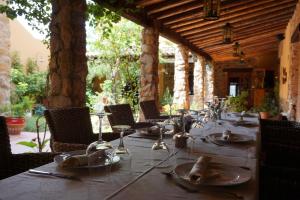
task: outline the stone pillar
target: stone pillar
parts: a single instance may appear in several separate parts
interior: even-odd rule
[[[194,66],[194,92],[193,103],[196,107],[196,109],[203,109],[204,107],[204,82],[205,64],[205,60],[203,57],[199,56],[197,56],[197,59]]]
[[[188,51],[185,47],[181,46],[178,46],[175,51],[175,64],[174,62],[175,67],[174,72],[174,94],[173,103],[180,107],[181,108],[189,109],[190,104],[189,99],[189,88],[188,75],[189,69],[188,71],[189,66],[188,59]]]
[[[87,6],[85,0],[52,0],[52,17],[50,25],[50,29],[51,33],[50,38],[50,62],[49,66],[50,74],[49,78],[50,82],[49,101],[49,107],[79,107],[85,105],[86,79],[87,74],[86,41],[85,23]]]
[[[6,104],[10,103],[10,75],[11,61],[9,52],[10,48],[10,38],[9,21],[5,14],[0,14],[0,106]],[[0,4],[2,4],[6,1],[0,0]]]
[[[299,81],[299,67],[300,61],[299,63],[300,55],[300,41],[296,43],[292,44],[291,54],[291,65],[288,80],[288,92],[289,108],[288,113],[289,111],[289,119],[294,121],[295,120],[299,121],[300,117],[300,101],[298,96],[300,87],[298,87]]]
[[[205,68],[204,86],[204,102],[211,102],[213,101],[214,93],[214,80],[213,67],[211,63],[206,63]]]
[[[152,27],[145,27],[142,32],[142,53],[140,58],[141,64],[141,80],[140,97],[140,101],[153,100],[155,100],[158,104],[158,63],[159,59],[158,57],[159,37],[159,33],[157,29]]]

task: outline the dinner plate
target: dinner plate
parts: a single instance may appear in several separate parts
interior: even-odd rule
[[[245,113],[243,116],[243,117],[252,118],[258,117],[256,113]],[[234,115],[233,116],[237,117],[241,117],[241,113],[234,112],[230,114]]]
[[[258,124],[254,122],[244,120],[240,120],[238,121],[234,121],[232,124],[236,126],[240,126],[251,127],[258,126]]]
[[[88,165],[84,166],[70,167],[71,168],[95,168],[108,166],[116,164],[120,162],[120,157],[115,155],[112,159],[107,158],[100,163],[95,165]],[[85,154],[85,150],[81,150],[77,151],[73,151],[60,154],[55,156],[54,158],[54,162],[59,165],[65,160],[69,157],[72,156],[77,155],[81,155]]]
[[[189,180],[188,176],[192,168],[195,163],[182,163],[184,164],[177,165],[174,171],[176,176],[184,183],[189,185],[196,186],[230,186],[239,185],[248,182],[251,178],[251,171],[246,169],[241,168],[236,166],[232,166],[224,164],[218,163],[209,163],[208,170],[207,174],[208,173],[212,173],[215,175],[210,178],[209,177],[199,183],[200,182],[194,182]]]
[[[152,130],[149,131],[149,129],[152,127],[148,128],[144,128],[136,129],[136,131],[139,135],[146,136],[159,136],[159,130],[150,131]]]
[[[250,136],[240,134],[232,133],[231,134],[228,140],[225,139],[221,136],[224,134],[220,133],[212,133],[207,136],[209,140],[212,140],[217,142],[226,143],[247,143],[252,141],[254,139]]]

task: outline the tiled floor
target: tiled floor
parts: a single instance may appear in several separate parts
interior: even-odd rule
[[[30,141],[35,138],[37,137],[37,135],[36,133],[28,132],[21,132],[21,134],[19,135],[10,135],[10,139],[11,145],[12,153],[16,153],[33,152],[37,152],[37,149],[35,148],[30,148],[23,145],[17,144],[18,142],[23,141]],[[49,144],[49,142],[48,142],[44,151],[50,151]],[[47,140],[50,136],[50,134],[48,131],[46,134],[46,135]],[[43,133],[40,135],[43,136]]]

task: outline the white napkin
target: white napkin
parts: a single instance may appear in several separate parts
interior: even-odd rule
[[[75,167],[84,166],[88,164],[88,156],[85,154],[81,155],[77,155],[66,157],[59,165],[59,167],[66,168],[70,168]]]
[[[233,135],[232,134],[230,130],[227,130],[223,131],[222,135],[222,139],[228,141],[232,138],[229,138]]]
[[[196,182],[198,183],[202,182],[205,178],[207,174],[207,171],[209,163],[211,159],[210,157],[204,156],[200,156],[196,162],[193,166],[188,176],[190,181],[192,182]]]
[[[106,157],[105,150],[99,150],[97,151],[92,153],[88,155],[86,154],[69,156],[64,159],[59,165],[59,167],[65,168],[69,168],[85,166],[90,165],[95,165],[100,162],[104,160],[105,160]]]
[[[153,126],[149,128],[148,131],[149,134],[159,134],[159,130],[160,131],[158,126]]]

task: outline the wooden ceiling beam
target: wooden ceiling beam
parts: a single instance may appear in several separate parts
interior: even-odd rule
[[[135,2],[137,6],[137,7],[142,8],[153,5],[154,4],[155,4],[165,1],[163,0],[140,0],[136,2]]]
[[[258,1],[260,2],[254,1],[250,3],[246,4],[245,4],[236,8],[237,9],[232,9],[226,12],[222,12],[221,15],[220,19],[229,19],[227,18],[243,15],[244,11],[245,12],[249,13],[250,10],[254,10],[258,8],[260,8],[264,6],[269,5],[270,2],[274,2],[274,0],[266,0],[262,1]],[[211,24],[211,22],[202,21],[202,23],[200,22],[196,23],[198,24],[182,27],[178,29],[175,29],[177,33],[178,32],[183,32],[195,29],[201,27],[201,26]],[[216,21],[219,22],[219,21],[220,20]]]
[[[198,2],[190,2],[190,3],[174,8],[150,15],[150,17],[157,20],[161,20],[170,17],[175,17],[180,14],[189,12],[196,9],[203,8],[203,4]]]
[[[282,33],[282,31],[275,30],[271,32],[270,32],[267,30],[259,32],[258,32],[254,34],[245,35],[238,38],[237,37],[237,41],[242,42],[249,41],[253,41],[264,38],[276,37],[277,34]],[[207,43],[194,43],[195,46],[196,44],[199,48],[203,49],[207,48],[211,46],[216,46],[216,44],[212,44],[211,41]],[[221,42],[220,45],[222,45]]]
[[[146,11],[148,15],[152,15],[166,10],[171,9],[176,7],[181,6],[188,3],[196,1],[196,0],[174,0],[170,1],[166,1],[152,5],[146,8]]]
[[[242,23],[232,26],[233,34],[234,35],[240,31],[245,30],[243,29],[248,29],[252,27],[257,27],[263,25],[269,25],[274,24],[274,26],[277,22],[280,23],[284,21],[287,23],[290,18],[290,16],[288,15],[278,15],[280,16],[275,16],[272,18],[262,19],[261,21],[257,21],[253,22],[250,21],[246,23]],[[188,39],[192,42],[201,40],[203,37],[207,37],[208,33],[208,31],[204,31],[202,32],[197,34],[195,38],[193,38]],[[209,30],[209,35],[214,35],[223,34],[223,30],[222,27],[218,27]]]
[[[108,0],[93,0],[96,2],[113,11],[118,11],[118,12],[122,11],[121,14],[124,17],[142,26],[147,27],[157,27],[159,31],[160,34],[171,41],[175,43],[184,45],[185,46],[191,51],[199,55],[204,57],[208,60],[212,59],[209,54],[206,53],[190,42],[176,33],[171,31],[160,23],[159,22],[149,18],[143,10],[138,10],[134,12],[127,13],[127,9],[124,9],[124,4],[125,5],[129,8],[134,10],[135,7],[131,7],[127,3],[126,5],[126,1],[119,0],[113,4]]]
[[[233,28],[233,32],[236,26],[237,27],[241,25],[243,26],[244,25],[259,23],[262,21],[267,20],[265,21],[274,20],[272,19],[276,20],[279,18],[283,17],[287,17],[287,18],[291,17],[294,11],[294,9],[288,9],[281,12],[275,13],[269,13],[262,15],[248,18],[247,20],[239,21],[234,22],[236,23],[232,23]],[[204,35],[211,31],[213,29],[219,29],[224,25],[223,23],[209,29],[205,28],[203,28],[204,30],[194,35],[187,37],[185,37],[191,41],[201,38],[202,35],[204,34]]]
[[[255,42],[253,43],[243,44],[241,45],[241,49],[242,51],[246,51],[247,49],[251,47],[255,47],[266,46],[266,47],[270,46],[274,46],[274,45],[278,47],[278,41],[274,40],[268,40],[266,41]],[[231,46],[225,45],[227,46],[223,46],[212,48],[205,48],[205,51],[208,53],[213,54],[219,52],[228,52],[226,51],[232,52],[233,50],[232,44]]]
[[[181,14],[176,16],[176,19],[175,17],[171,18],[168,18],[161,21],[164,24],[169,26],[173,24],[174,23],[180,22],[188,20],[196,19],[201,19],[201,21],[205,21],[203,19],[203,9],[197,9],[192,12],[186,13]],[[222,2],[221,5],[221,13],[231,9],[234,7],[238,7],[240,5],[245,4],[252,1],[253,0],[242,0],[236,1],[230,1]]]
[[[265,38],[254,40],[256,41],[251,40],[245,41],[241,41],[240,45],[242,50],[245,46],[247,46],[255,44],[265,44],[274,43],[278,43],[278,42],[277,38],[267,37],[269,38]],[[233,48],[233,44],[223,44],[225,45],[213,46],[212,46],[204,48],[207,52],[208,52],[220,49],[231,49]]]
[[[243,29],[235,29],[233,33],[233,40],[237,40],[234,38],[236,38],[240,35],[245,35],[251,32],[254,32],[266,29],[271,30],[280,27],[278,28],[286,27],[287,23],[288,23],[288,19],[284,19],[282,20],[277,20],[276,22],[268,23],[264,23],[263,25],[251,27],[243,27]],[[202,36],[202,37],[198,39],[190,40],[192,42],[198,42],[202,41],[204,42],[211,39],[216,39],[217,36],[219,40],[221,37],[223,40],[223,34],[221,31],[223,30],[219,29],[221,30],[214,32],[209,32],[209,35],[205,36]],[[218,42],[222,42],[222,39],[221,41]]]
[[[272,6],[265,7],[259,8],[256,9],[256,12],[253,11],[255,10],[250,10],[242,14],[240,14],[235,16],[231,16],[230,18],[225,19],[223,18],[219,19],[217,23],[215,23],[209,22],[202,26],[202,27],[183,32],[179,33],[183,36],[187,36],[195,34],[204,30],[208,30],[212,28],[213,27],[217,27],[220,25],[218,24],[223,22],[224,25],[228,21],[232,23],[237,22],[251,18],[261,16],[259,15],[267,14],[271,14],[275,12],[279,12],[283,10],[289,9],[293,9],[294,10],[295,5],[293,4],[288,4],[285,2],[280,1],[280,3],[272,4]],[[294,3],[294,0],[286,0],[290,2],[293,1]]]

